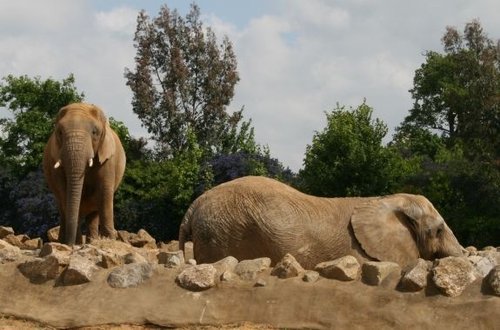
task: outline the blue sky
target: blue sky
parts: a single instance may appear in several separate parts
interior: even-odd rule
[[[198,4],[206,26],[211,26],[218,36],[227,35],[232,42],[237,55],[240,80],[228,111],[235,111],[245,106],[244,116],[253,120],[257,142],[269,146],[272,155],[294,170],[300,170],[307,144],[311,143],[314,132],[325,127],[325,112],[334,108],[336,104],[356,107],[365,99],[374,109],[374,115],[384,121],[390,129],[386,140],[390,140],[394,129],[405,117],[413,103],[408,91],[412,86],[414,72],[423,63],[425,50],[442,51],[440,40],[447,25],[456,26],[461,32],[467,22],[477,17],[492,40],[500,39],[499,0],[430,0],[412,1],[390,0],[199,0]],[[98,104],[111,116],[124,122],[135,136],[147,136],[131,108],[131,92],[125,84],[124,69],[134,67],[133,37],[138,10],[144,9],[154,17],[163,3],[185,15],[188,11],[191,1],[46,0],[42,1],[18,0],[0,0],[0,78],[9,74],[61,79],[71,73],[75,75],[77,87],[86,94],[86,101]]]

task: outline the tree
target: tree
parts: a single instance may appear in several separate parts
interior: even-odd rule
[[[397,171],[396,167],[400,165],[395,153],[382,145],[382,139],[387,133],[387,126],[379,119],[372,120],[372,108],[364,103],[355,109],[346,110],[343,106],[339,106],[330,113],[326,113],[327,119],[327,127],[321,132],[316,132],[313,138],[312,144],[307,146],[304,162],[304,169],[299,172],[301,184],[306,191],[313,194],[323,196],[361,196],[381,194],[389,192],[394,184]]]
[[[498,159],[500,155],[500,46],[487,37],[478,21],[474,20],[466,25],[462,35],[456,29],[448,26],[442,39],[445,53],[441,54],[433,51],[427,52],[425,63],[415,72],[414,87],[410,91],[414,100],[414,106],[398,130],[400,134],[412,138],[412,129],[416,127],[440,134],[449,146],[462,144],[468,158]]]
[[[158,17],[150,19],[144,10],[138,15],[134,46],[137,51],[135,59],[136,63],[135,70],[126,69],[125,75],[127,82],[133,93],[133,109],[156,142],[162,156],[168,158],[183,151],[188,145],[187,140],[188,130],[194,132],[197,142],[208,156],[229,148],[224,142],[234,138],[235,129],[242,121],[242,110],[229,115],[226,110],[234,94],[234,88],[239,79],[236,59],[231,42],[225,36],[219,45],[214,32],[209,28],[204,28],[201,21],[199,7],[193,4],[189,13],[183,19],[176,10],[171,11],[166,5],[161,8]]]
[[[53,128],[53,121],[59,109],[69,103],[80,102],[85,95],[77,91],[74,78],[71,74],[61,82],[51,79],[47,79],[42,81],[40,77],[30,78],[26,76],[15,77],[11,75],[3,78],[4,83],[0,83],[0,106],[10,112],[10,116],[0,119],[0,129],[2,133],[0,137],[0,152],[2,162],[10,164],[23,171],[29,171],[38,167],[41,163],[44,148]]]

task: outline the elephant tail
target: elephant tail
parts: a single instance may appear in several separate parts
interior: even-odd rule
[[[184,217],[180,225],[179,232],[179,250],[181,250],[184,252],[185,243],[191,238],[192,231],[191,228],[191,220],[193,212],[193,208],[191,204]]]

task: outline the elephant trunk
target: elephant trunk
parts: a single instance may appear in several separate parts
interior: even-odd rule
[[[86,167],[89,159],[93,157],[93,153],[91,143],[86,141],[85,137],[80,134],[71,134],[66,140],[64,156],[62,162],[65,168],[66,180],[66,203],[65,226],[62,243],[72,245],[82,242],[77,242],[77,235],[79,231],[79,220],[81,200]]]

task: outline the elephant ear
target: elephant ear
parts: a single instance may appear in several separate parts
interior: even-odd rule
[[[404,266],[415,260],[419,257],[419,252],[415,240],[409,227],[413,210],[408,209],[404,195],[394,195],[372,200],[362,205],[355,209],[351,218],[351,222],[355,236],[363,249],[370,257],[383,261],[392,261]]]
[[[105,128],[104,136],[98,150],[98,155],[100,164],[102,164],[108,159],[112,157],[112,156],[115,152],[116,146],[114,137],[114,133],[110,126],[108,121],[106,121]]]
[[[57,140],[55,133],[53,133],[50,137],[46,147],[48,149],[50,157],[54,164],[61,159],[61,148]]]

